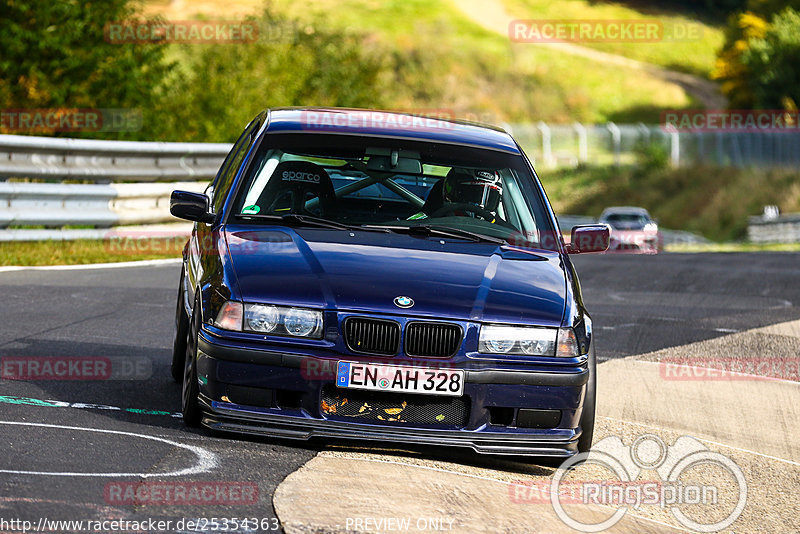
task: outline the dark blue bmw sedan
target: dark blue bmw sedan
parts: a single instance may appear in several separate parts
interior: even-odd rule
[[[223,431],[301,439],[320,437],[466,447],[481,453],[565,457],[590,448],[594,423],[596,371],[592,329],[569,254],[606,250],[609,237],[606,225],[575,226],[566,245],[533,166],[507,132],[488,126],[387,112],[340,109],[303,108],[265,110],[246,127],[205,194],[174,191],[170,212],[196,223],[186,248],[178,293],[172,374],[182,385],[182,411],[185,424]]]

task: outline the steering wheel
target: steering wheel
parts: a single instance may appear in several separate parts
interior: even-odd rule
[[[491,223],[495,222],[496,216],[489,211],[477,205],[469,203],[446,203],[430,215],[431,218],[445,216],[460,211],[466,211],[471,212],[483,219]]]

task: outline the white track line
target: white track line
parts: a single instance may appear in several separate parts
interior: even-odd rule
[[[203,473],[213,470],[217,465],[217,458],[215,454],[203,448],[176,442],[165,438],[129,432],[81,427],[11,421],[0,421],[0,425],[10,425],[49,428],[130,436],[160,442],[190,451],[196,456],[197,460],[193,466],[175,471],[156,473],[90,473],[68,472],[53,472],[10,470],[0,470],[0,473],[15,474],[49,476],[90,477],[142,477],[140,478],[182,476]]]
[[[178,264],[183,260],[180,258],[170,258],[168,259],[142,260],[138,261],[91,264],[60,265],[46,266],[8,266],[0,267],[0,272],[11,272],[27,270],[58,271],[61,270],[77,270],[108,269],[151,266],[160,266],[167,265]]]
[[[769,455],[755,451],[745,449],[696,436],[692,436],[693,438],[706,443],[712,444],[741,452],[758,456],[800,467],[800,462],[790,460]],[[613,421],[646,427],[656,430],[665,430],[678,433],[681,433],[674,429],[664,426],[659,426],[651,424],[625,420],[599,415],[597,417]]]

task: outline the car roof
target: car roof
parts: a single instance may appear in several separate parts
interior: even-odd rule
[[[502,129],[489,125],[457,120],[448,120],[409,113],[386,111],[345,108],[294,107],[268,109],[268,122],[266,133],[315,133],[342,134],[378,137],[392,137],[404,139],[473,146],[515,154],[521,154],[519,147],[509,133]]]

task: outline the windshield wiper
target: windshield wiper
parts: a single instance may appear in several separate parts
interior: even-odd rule
[[[478,242],[489,242],[503,245],[508,242],[504,239],[500,238],[445,226],[431,225],[395,226],[377,226],[371,225],[364,228],[378,228],[413,235],[448,237],[472,240]]]
[[[288,224],[300,225],[341,230],[368,230],[373,231],[388,232],[388,230],[377,228],[370,228],[357,225],[349,225],[318,217],[306,215],[298,214],[275,215],[271,214],[237,214],[237,218],[250,218],[254,219],[272,221]]]

